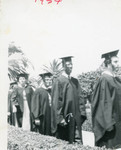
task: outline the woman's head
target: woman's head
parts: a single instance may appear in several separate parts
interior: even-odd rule
[[[27,82],[28,78],[28,74],[20,74],[17,76],[17,80],[20,85],[24,86]]]

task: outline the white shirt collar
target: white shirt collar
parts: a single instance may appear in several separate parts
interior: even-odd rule
[[[62,75],[68,78],[69,76],[71,79],[71,75],[69,75],[64,72],[63,71]]]
[[[46,90],[51,89],[51,87],[47,87],[43,84],[44,85],[40,86]]]

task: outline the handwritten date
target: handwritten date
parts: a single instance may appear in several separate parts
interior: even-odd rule
[[[54,1],[50,0],[46,0],[48,4],[52,3]],[[60,2],[63,0],[54,0],[58,5],[59,3]],[[43,6],[43,4],[44,0],[38,0],[39,1],[40,1]],[[37,1],[37,0],[35,0],[35,4]]]

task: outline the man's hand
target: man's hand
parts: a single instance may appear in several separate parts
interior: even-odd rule
[[[35,125],[40,126],[40,120],[38,119],[35,120]]]
[[[67,124],[64,118],[60,123],[61,126],[66,126]]]

